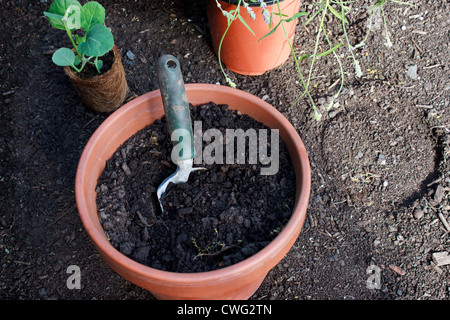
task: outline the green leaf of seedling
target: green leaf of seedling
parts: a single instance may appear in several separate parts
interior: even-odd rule
[[[258,40],[258,42],[259,42],[263,39],[269,36],[275,32],[276,30],[280,25],[282,21],[281,21],[273,28],[265,35]]]
[[[299,61],[302,62],[302,61],[307,59],[312,56],[308,54],[306,55],[304,55],[299,58]]]
[[[241,16],[242,15],[238,15],[239,19],[246,28],[255,36],[256,36],[252,29],[250,27],[247,23]]]
[[[81,8],[82,8],[78,1],[74,0],[55,0],[51,5],[49,8],[48,12],[44,12],[44,15],[48,17],[50,22],[52,26],[58,29],[65,30],[64,21],[63,23],[62,19],[66,13],[70,6],[75,6],[79,8],[79,12],[81,12]],[[54,15],[56,14],[57,16]]]
[[[323,7],[322,7],[312,15],[305,23],[305,25],[307,25],[320,13],[323,9]]]
[[[62,19],[66,24],[69,30],[75,30],[80,28],[81,26],[81,9],[79,6],[75,5],[70,5],[68,9],[66,11],[64,18]]]
[[[274,15],[284,18],[289,16],[288,15],[277,12],[273,12]]]
[[[77,54],[75,57],[74,65],[77,66],[82,62],[79,56]]]
[[[328,8],[333,15],[334,15],[340,20],[348,24],[348,23],[347,19],[344,18],[346,17],[344,17],[330,5],[328,5]]]
[[[336,50],[343,45],[343,43],[339,43],[339,44],[330,49],[326,51],[316,55],[317,58],[326,56],[327,55],[331,53]],[[299,58],[299,62],[303,62],[302,61],[307,59],[313,56],[309,54],[305,54],[307,55],[304,55]]]
[[[50,19],[60,20],[65,16],[57,14],[56,13],[44,12],[44,15]]]
[[[375,2],[374,6],[380,7],[384,5],[384,3],[388,0],[379,0]]]
[[[114,41],[113,36],[110,30],[106,26],[102,25],[94,25],[89,31],[86,35],[86,41],[79,44],[78,49],[79,52],[87,56],[99,57],[104,55],[112,49],[114,45]]]
[[[305,12],[299,12],[295,14],[292,17],[285,20],[286,22],[290,22],[294,20],[303,16],[309,15],[309,13]]]
[[[93,1],[89,1],[82,7],[81,18],[81,28],[85,30],[86,32],[90,30],[94,25],[99,24],[104,24],[105,18],[105,10],[103,6],[97,2]]]
[[[343,43],[339,43],[339,44],[328,50],[317,55],[317,57],[322,57],[327,55],[331,53],[336,50],[343,45]]]
[[[103,61],[98,59],[98,57],[94,62],[94,64],[98,72],[99,74],[100,72],[100,71],[103,65]]]
[[[65,16],[57,14],[56,13],[44,12],[44,14],[48,19],[53,27],[64,30],[64,24],[62,20],[62,18]]]
[[[56,65],[61,66],[72,66],[72,68],[75,64],[75,55],[73,51],[67,48],[61,48],[55,52],[52,57],[52,60]]]
[[[85,36],[83,37],[81,37],[77,35],[75,35],[76,44],[78,45],[83,42],[85,42],[86,38]]]

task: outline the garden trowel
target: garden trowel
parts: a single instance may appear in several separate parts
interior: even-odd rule
[[[165,179],[157,189],[157,195],[162,212],[164,213],[161,198],[170,183],[175,183],[175,184],[187,182],[191,172],[204,169],[206,168],[193,168],[194,148],[193,132],[188,100],[185,89],[179,62],[176,58],[170,55],[163,55],[158,59],[156,68],[161,95],[170,135],[174,145],[171,155],[172,162],[177,165],[176,171],[171,175]]]

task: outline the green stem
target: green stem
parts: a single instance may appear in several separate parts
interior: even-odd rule
[[[229,78],[228,77],[223,67],[223,65],[221,59],[221,50],[224,39],[231,25],[231,23],[228,23],[228,25],[223,35],[222,36],[220,43],[219,42],[218,55],[219,65],[223,74],[224,74],[225,78]]]
[[[285,20],[281,18],[281,26],[290,48],[292,56],[293,56],[295,65],[301,81],[302,85],[305,90],[305,91],[301,96],[297,98],[291,106],[292,107],[298,102],[301,97],[306,93],[312,105],[316,119],[320,119],[320,115],[318,112],[313,99],[307,87],[302,74],[301,69],[292,44],[289,38],[284,24]],[[281,13],[281,8],[279,2],[279,0],[277,0],[277,5],[279,13]]]
[[[83,65],[81,68],[77,68],[75,65],[71,65],[72,68],[79,73],[82,71],[83,67]]]
[[[91,63],[92,65],[92,62],[90,60],[94,57],[85,58],[83,57],[82,61],[82,65],[81,65],[79,73],[80,72],[84,69],[84,68],[87,63]]]
[[[231,20],[228,16],[227,19],[228,25],[222,36],[220,43],[219,42],[218,55],[219,65],[222,72],[225,78],[227,83],[233,87],[235,87],[235,85],[228,76],[224,69],[221,59],[221,50],[224,39],[231,25],[240,13],[240,6],[241,0],[239,0],[237,4],[237,7]]]
[[[315,45],[311,63],[310,67],[309,72],[307,83],[307,88],[309,88],[310,81],[312,73],[313,67],[316,57],[317,54],[320,37],[321,30],[324,23],[325,18],[327,11],[328,6],[329,4],[329,0],[326,0],[325,4],[322,10],[324,10],[323,11],[319,27],[319,30],[316,37]]]
[[[346,31],[345,22],[345,12],[344,7],[342,0],[340,1],[341,7],[342,17],[343,17],[342,21],[343,33],[345,37],[347,45],[352,57],[353,61],[357,60],[356,59],[353,52],[353,49],[349,41],[348,36]]]
[[[333,100],[334,102],[334,98],[338,97],[343,87],[344,81],[344,73],[342,65],[340,60],[337,54],[333,50],[333,54],[335,58],[338,63],[340,71],[341,83],[338,91],[334,96]],[[327,34],[324,26],[322,26],[325,37],[331,49],[333,47],[331,42]]]
[[[382,18],[385,30],[385,37],[388,38],[389,36],[388,32],[387,23],[385,17],[383,6],[381,6],[381,10]]]
[[[78,49],[72,35],[72,33],[67,26],[66,22],[64,20],[63,22],[64,26],[67,33],[70,39],[75,50],[77,55],[79,55]]]

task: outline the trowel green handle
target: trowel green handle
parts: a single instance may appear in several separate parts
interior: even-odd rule
[[[171,159],[175,162],[179,160],[185,160],[194,158],[194,146],[192,124],[189,107],[189,104],[185,89],[179,62],[176,58],[170,55],[163,55],[158,59],[156,68],[161,95],[171,137],[175,138],[174,145],[174,149],[176,152],[176,159]],[[175,132],[175,137],[171,134]],[[172,151],[172,158],[174,154]]]

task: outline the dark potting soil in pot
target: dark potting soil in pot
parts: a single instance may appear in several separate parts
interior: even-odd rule
[[[104,74],[110,70],[114,62],[114,52],[111,50],[103,56],[98,58],[103,61],[103,65],[99,73],[95,66],[89,63],[86,64],[81,73],[79,73],[80,78],[84,79],[93,77]]]
[[[162,215],[155,191],[162,181],[176,170],[171,161],[172,142],[169,137],[165,117],[140,131],[125,142],[107,162],[97,186],[97,203],[100,221],[112,245],[125,255],[140,263],[162,270],[177,272],[195,272],[208,271],[232,265],[254,255],[276,237],[291,216],[295,198],[295,173],[283,141],[279,138],[279,171],[272,175],[261,175],[261,168],[268,168],[258,160],[256,164],[249,164],[248,155],[244,164],[228,164],[194,165],[208,168],[191,173],[188,183],[170,185],[163,197],[164,211]],[[249,117],[227,109],[227,106],[211,104],[191,108],[192,121],[201,121],[203,132],[212,128],[219,129],[223,135],[225,144],[226,129],[256,129],[267,129],[264,125]],[[270,130],[267,141],[267,148],[270,158]],[[212,146],[211,142],[203,142],[203,151],[207,145]],[[224,144],[224,164],[226,149]],[[249,150],[247,141],[245,150]]]

